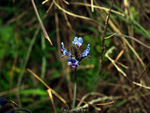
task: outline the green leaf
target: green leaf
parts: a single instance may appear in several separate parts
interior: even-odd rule
[[[123,104],[127,102],[124,100],[121,101],[114,105],[114,107],[113,107],[108,111],[110,112],[114,110],[118,107],[123,105]]]
[[[20,94],[27,95],[34,95],[47,96],[48,95],[47,91],[39,89],[26,89],[28,90],[24,90],[20,91]]]
[[[124,100],[122,101],[121,101],[114,106],[117,107],[118,107],[124,104],[125,103],[127,102]]]

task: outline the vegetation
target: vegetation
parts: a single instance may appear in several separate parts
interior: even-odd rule
[[[75,36],[83,38],[83,45],[79,48],[82,53],[89,43],[90,45],[90,58],[84,58],[77,69],[77,88],[76,103],[74,112],[99,113],[97,112],[106,113],[148,113],[150,110],[149,106],[150,104],[150,81],[150,24],[150,0],[121,0],[109,0],[105,1],[93,0],[89,1],[85,0],[82,1],[78,0],[66,1],[68,0],[55,0],[35,1],[36,6],[49,38],[44,34],[34,10],[31,1],[2,0],[0,7],[1,12],[0,15],[0,98],[5,98],[14,107],[26,108],[33,113],[54,113],[52,112],[63,113],[68,112],[72,107],[74,84],[74,68],[67,65],[67,57],[61,58],[62,54],[61,49],[61,42],[65,43],[65,48],[69,51],[71,51],[72,42]]]

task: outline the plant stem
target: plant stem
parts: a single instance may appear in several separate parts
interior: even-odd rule
[[[75,73],[74,71],[75,76],[74,89],[74,94],[73,98],[72,111],[75,107],[76,98],[76,94],[77,82],[77,67],[75,67]],[[73,113],[73,111],[71,112]]]
[[[102,70],[101,72],[103,64],[103,57],[105,46],[105,38],[107,30],[107,28],[110,16],[112,7],[113,5],[114,0],[112,0],[112,3],[107,17],[106,18],[106,22],[105,23],[103,35],[102,40],[102,44],[100,45],[102,45],[101,49],[102,47],[101,52],[100,63],[99,67],[100,65],[99,70],[99,75],[101,75]],[[100,78],[100,76],[98,77]]]
[[[21,66],[21,70],[18,81],[17,86],[17,94],[19,107],[22,107],[21,102],[20,93],[20,89],[21,83],[24,73],[24,71],[26,67],[29,60],[33,45],[34,45],[35,41],[40,29],[40,28],[39,26],[34,34],[32,41],[30,43],[29,47],[27,51],[27,53],[25,57],[25,59],[23,59]]]

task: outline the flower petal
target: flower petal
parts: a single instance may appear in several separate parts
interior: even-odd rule
[[[74,58],[71,58],[71,57],[67,59],[68,61],[68,65],[70,65],[74,68],[78,66],[79,66],[79,61]]]
[[[63,55],[61,57],[62,59],[65,55],[66,56],[70,57],[71,53],[72,52],[68,52],[64,47],[64,43],[62,42],[61,42],[62,47],[61,50],[63,53]]]
[[[90,59],[89,50],[90,52],[90,46],[89,48],[90,44],[88,44],[87,47],[86,51],[85,49],[84,51],[80,56],[81,58],[85,58],[87,55]]]
[[[83,40],[80,36],[79,38],[77,37],[76,37],[75,37],[73,42],[72,40],[72,44],[74,45],[77,44],[80,48],[81,44],[82,46]]]

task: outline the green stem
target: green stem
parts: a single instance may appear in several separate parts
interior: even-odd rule
[[[45,76],[46,70],[46,58],[44,54],[42,57],[42,66],[41,75],[41,79],[43,79],[43,81]],[[42,34],[41,36],[42,48],[43,52],[44,52],[46,48],[45,39]]]
[[[34,34],[32,41],[30,43],[27,53],[25,57],[25,59],[23,59],[21,66],[21,70],[18,81],[17,86],[17,94],[19,107],[22,107],[21,102],[20,93],[20,89],[21,83],[24,73],[24,71],[26,67],[31,53],[33,45],[34,45],[35,41],[40,29],[40,28],[39,26]]]
[[[75,76],[75,80],[74,87],[74,93],[73,100],[72,111],[75,107],[76,98],[76,94],[77,82],[77,67],[75,67],[75,74],[74,72]],[[73,113],[73,111],[71,112]]]
[[[14,107],[14,110],[17,111],[23,111],[27,113],[33,113],[29,110],[24,108]]]

